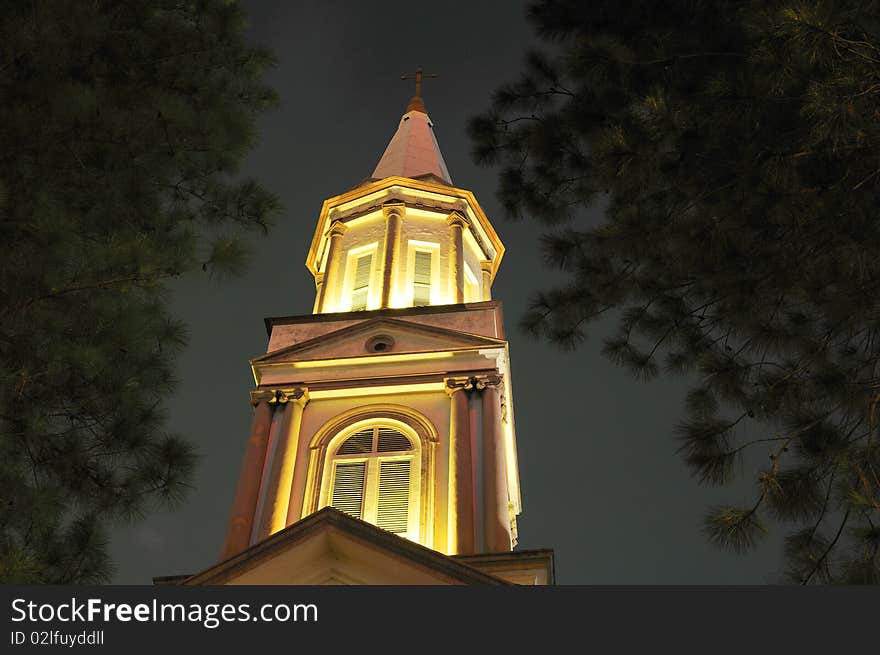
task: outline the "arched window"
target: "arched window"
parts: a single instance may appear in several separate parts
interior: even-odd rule
[[[354,407],[328,420],[315,433],[310,442],[309,471],[303,502],[303,517],[324,507],[331,506],[423,545],[434,548],[434,490],[435,486],[434,451],[439,442],[437,429],[426,416],[411,407],[386,402]]]
[[[327,496],[328,504],[355,517],[374,524],[383,529],[414,539],[418,537],[419,509],[419,462],[415,445],[417,441],[406,435],[402,429],[391,425],[376,422],[344,435],[330,456],[330,488]]]

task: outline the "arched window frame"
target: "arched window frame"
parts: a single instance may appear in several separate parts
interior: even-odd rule
[[[314,512],[331,504],[333,465],[336,450],[352,434],[367,426],[386,425],[399,429],[413,444],[410,484],[416,487],[416,507],[412,506],[414,496],[410,495],[410,519],[407,533],[402,536],[432,548],[434,495],[434,453],[438,440],[437,430],[424,415],[408,407],[389,404],[377,404],[354,409],[334,417],[317,431],[310,444],[309,471],[305,500],[304,515]]]
[[[419,526],[419,494],[421,481],[420,468],[420,446],[418,437],[410,427],[403,423],[392,419],[375,418],[358,422],[334,437],[328,446],[328,461],[324,469],[321,491],[321,507],[331,505],[336,477],[335,473],[337,465],[341,463],[365,463],[362,520],[378,525],[380,469],[383,463],[409,461],[409,489],[407,527],[406,532],[399,534],[413,540],[418,540]],[[380,427],[389,427],[398,431],[408,439],[411,446],[409,450],[381,453],[374,450],[370,453],[340,454],[337,451],[352,435],[365,429],[374,429]]]

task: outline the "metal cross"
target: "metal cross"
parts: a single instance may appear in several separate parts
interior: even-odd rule
[[[403,80],[415,79],[415,98],[421,98],[421,84],[423,78],[437,78],[439,74],[424,74],[421,66],[418,66],[414,74],[406,74],[401,76],[402,81]]]

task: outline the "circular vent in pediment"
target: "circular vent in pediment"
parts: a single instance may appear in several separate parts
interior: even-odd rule
[[[368,352],[375,353],[384,353],[392,350],[394,343],[393,337],[386,335],[376,335],[366,341],[365,348]]]

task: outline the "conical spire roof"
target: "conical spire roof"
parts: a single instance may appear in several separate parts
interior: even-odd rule
[[[450,176],[433,131],[433,124],[425,111],[421,98],[417,96],[411,100],[406,113],[402,116],[397,130],[372,174],[372,178],[379,179],[392,176],[419,178],[426,176],[434,176],[444,183],[452,185]]]

